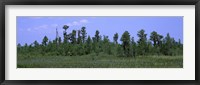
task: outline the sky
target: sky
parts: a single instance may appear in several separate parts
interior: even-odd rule
[[[139,30],[144,29],[148,40],[150,37],[150,32],[155,31],[159,34],[163,35],[164,37],[169,33],[171,37],[173,37],[177,42],[179,38],[183,43],[183,17],[181,16],[17,16],[17,45],[19,42],[22,46],[26,43],[29,45],[35,41],[36,39],[40,44],[45,35],[46,36],[52,41],[56,38],[56,27],[58,30],[59,35],[63,40],[63,30],[64,32],[63,26],[68,24],[69,28],[66,33],[71,33],[73,29],[74,30],[80,30],[82,26],[86,27],[87,36],[88,35],[90,35],[90,37],[94,37],[96,29],[97,30],[99,30],[101,36],[105,35],[109,37],[110,41],[113,41],[113,37],[115,33],[119,34],[118,42],[120,42],[121,35],[127,30],[130,34],[132,38],[133,36],[136,42],[138,38],[137,34]]]

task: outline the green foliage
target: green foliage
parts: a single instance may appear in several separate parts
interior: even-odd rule
[[[145,30],[141,29],[142,30],[138,31],[138,34],[137,34],[139,38],[138,42],[137,40],[138,44],[138,54],[141,55],[145,55],[145,54],[147,51],[147,36],[146,38],[147,34],[145,34]]]
[[[154,31],[151,33],[150,40],[153,41],[153,45],[156,46],[157,44],[158,39],[158,35],[157,32]]]
[[[71,42],[72,44],[76,44],[76,30],[73,30],[72,33],[71,38]]]
[[[82,31],[78,30],[78,35],[77,44],[81,44],[82,42],[81,36],[81,32]]]
[[[84,44],[85,42],[85,40],[87,36],[86,37],[87,34],[85,29],[87,28],[83,27],[81,29],[82,41]]]
[[[58,39],[59,46],[60,45],[62,41],[60,36]]]
[[[122,36],[120,40],[122,41],[122,45],[124,52],[124,53],[126,57],[130,57],[131,56],[130,49],[130,35],[128,31],[125,31]]]
[[[117,59],[116,57],[121,58],[127,58],[136,59],[140,56],[144,57],[147,56],[182,56],[183,54],[183,43],[182,45],[180,38],[177,43],[173,37],[171,37],[169,33],[163,38],[163,36],[159,34],[155,31],[152,32],[149,39],[147,39],[147,35],[143,29],[139,30],[137,34],[138,38],[139,37],[138,41],[135,41],[128,31],[125,31],[122,35],[120,39],[121,42],[118,42],[118,37],[119,37],[118,33],[115,33],[113,37],[113,42],[109,41],[109,36],[104,35],[100,35],[100,33],[97,29],[94,36],[92,37],[89,35],[87,35],[86,28],[82,26],[81,30],[72,30],[72,32],[67,34],[66,30],[70,27],[66,25],[63,26],[64,32],[63,34],[64,36],[62,41],[61,37],[56,37],[55,40],[50,41],[46,35],[42,40],[41,44],[37,41],[35,41],[29,45],[26,43],[25,45],[21,45],[19,42],[17,45],[17,55],[21,57],[18,58],[24,60],[34,57],[43,56],[61,56],[67,59],[70,55],[71,56],[79,58],[82,56],[85,57],[93,55],[92,56],[94,57],[89,57],[87,58],[91,58],[92,61],[98,60],[97,59],[106,55],[107,57],[110,56]],[[23,67],[23,66],[22,64],[18,64],[19,67]],[[24,66],[25,67],[30,67],[28,66]],[[76,56],[81,56],[79,57]]]
[[[45,47],[47,45],[48,39],[46,35],[43,39],[42,43]]]
[[[65,26],[64,24],[63,28],[65,31],[70,27],[66,25]]]
[[[20,42],[19,44],[18,42],[17,47],[20,48],[21,46]]]
[[[39,44],[35,39],[34,44],[34,46],[37,47],[39,46]]]
[[[70,26],[65,25],[63,26],[64,32],[63,33],[64,39],[64,43],[67,43],[68,41],[67,32],[66,32],[69,27]]]
[[[118,33],[117,33],[115,34],[114,35],[113,39],[116,45],[117,43],[118,45],[117,39],[118,41]]]
[[[92,50],[92,41],[89,35],[86,41],[86,46],[87,50],[86,48],[86,54],[90,54]]]
[[[137,46],[135,40],[134,42],[134,37],[132,37],[131,40],[131,48],[130,46],[131,51],[130,49],[131,56],[135,57],[136,55]]]
[[[96,41],[94,42],[99,42],[100,40],[99,32],[100,31],[96,30],[95,35],[95,39]]]

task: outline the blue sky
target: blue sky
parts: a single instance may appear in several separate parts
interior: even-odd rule
[[[86,27],[87,35],[91,35],[89,36],[92,37],[95,35],[95,31],[98,30],[100,31],[100,35],[107,35],[112,42],[113,40],[113,35],[116,33],[120,34],[119,35],[119,41],[124,31],[129,31],[130,35],[134,37],[136,42],[138,39],[137,32],[142,29],[144,29],[147,34],[147,38],[149,39],[151,31],[155,31],[164,36],[168,33],[170,33],[171,37],[174,37],[177,42],[180,38],[182,43],[183,41],[183,17],[181,16],[58,16],[48,16],[50,17],[44,16],[17,16],[17,43],[21,43],[19,44],[23,45],[26,43],[30,44],[34,42],[36,40],[40,43],[41,43],[44,36],[46,35],[50,40],[54,40],[56,36],[56,27],[57,27],[59,34],[60,37],[63,38],[63,25],[67,25],[70,27],[69,28],[66,33],[71,33],[73,29],[76,30],[82,29],[80,28],[84,26]]]

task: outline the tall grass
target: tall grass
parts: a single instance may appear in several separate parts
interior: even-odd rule
[[[17,67],[20,68],[183,68],[183,56],[136,56],[135,58],[133,57],[118,57],[111,55],[100,53],[97,57],[96,54],[93,54],[81,56],[40,56],[22,55],[18,55],[17,60]]]

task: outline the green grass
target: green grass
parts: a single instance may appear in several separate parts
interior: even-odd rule
[[[102,54],[101,53],[98,57],[94,54],[89,54],[91,55],[77,56],[29,56],[18,56],[17,59],[17,68],[183,68],[183,56],[136,56],[135,58],[133,57],[118,57],[110,55]]]

